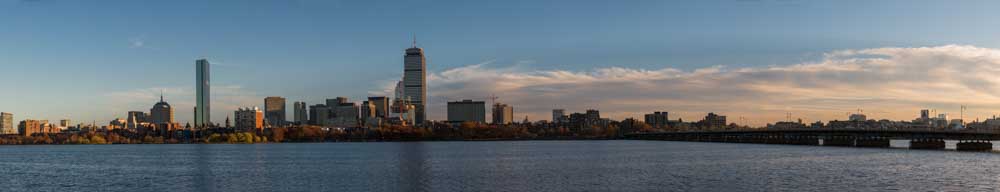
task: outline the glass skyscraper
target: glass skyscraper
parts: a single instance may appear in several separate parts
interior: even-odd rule
[[[196,60],[196,102],[194,122],[194,127],[207,127],[211,125],[210,112],[210,65],[208,61],[204,59]]]
[[[415,115],[414,119],[416,124],[422,124],[426,119],[425,107],[426,105],[426,62],[423,50],[417,47],[414,41],[413,47],[406,49],[404,59],[404,67],[403,86],[404,84],[403,96],[410,99],[415,108]]]
[[[264,110],[266,123],[264,124],[271,126],[284,126],[287,120],[286,115],[286,99],[281,97],[274,96],[272,97],[265,97],[265,108]]]

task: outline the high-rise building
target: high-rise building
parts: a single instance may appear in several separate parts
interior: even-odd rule
[[[509,124],[513,122],[513,107],[509,105],[500,103],[496,103],[493,105],[492,112],[492,118],[493,124]]]
[[[600,112],[597,110],[593,109],[590,109],[586,110],[586,117],[589,119],[595,120],[599,120],[601,119]]]
[[[142,111],[128,111],[127,114],[128,117],[134,117],[134,118],[138,123],[147,122],[147,113],[146,113]]]
[[[485,101],[480,101],[465,100],[461,101],[447,102],[447,118],[449,122],[473,122],[486,123],[486,116]]]
[[[416,46],[416,41],[414,40],[413,46],[405,50],[404,63],[404,74],[403,78],[404,92],[404,97],[408,97],[411,102],[415,107],[415,120],[417,124],[422,124],[426,119],[425,107],[426,105],[426,90],[427,86],[426,81],[426,61],[423,49]]]
[[[249,130],[254,129],[259,131],[263,130],[264,124],[264,112],[257,107],[248,108],[242,108],[234,112],[235,122],[235,127],[238,129]]]
[[[309,124],[313,125],[324,126],[328,124],[328,123],[330,108],[323,104],[318,104],[309,107]]]
[[[566,116],[565,111],[564,109],[553,109],[552,114],[552,122],[555,123],[560,123],[564,121],[565,121]]]
[[[375,106],[372,102],[368,101],[363,101],[361,107],[360,105],[361,114],[360,112],[360,117],[363,121],[367,121],[368,119],[375,118],[376,116],[376,110]]]
[[[307,104],[304,102],[294,102],[293,107],[294,117],[295,123],[301,125],[308,124],[309,118],[307,110]]]
[[[653,127],[658,127],[656,128],[665,127],[668,123],[669,119],[668,112],[660,112],[658,111],[651,114],[645,114],[645,123]]]
[[[380,96],[376,97],[368,97],[368,102],[374,105],[375,111],[374,110],[375,116],[376,117],[386,118],[389,116],[390,110],[390,101],[388,97]]]
[[[135,114],[131,113],[130,112],[126,122],[126,129],[132,130],[133,131],[137,131],[140,127],[140,123],[135,116]]]
[[[211,111],[210,102],[210,65],[208,61],[204,59],[196,60],[196,105],[194,115],[194,127],[207,127],[211,126],[211,122],[210,115]]]
[[[920,116],[922,120],[927,120],[932,117],[930,115],[930,110],[926,109],[922,109],[920,112],[921,116]]]
[[[154,124],[169,124],[174,122],[174,110],[171,105],[164,101],[162,94],[161,95],[160,101],[155,104],[150,110],[150,116],[149,121]]]
[[[13,114],[5,112],[0,112],[0,134],[16,134],[19,132],[13,128]]]
[[[347,97],[339,97],[336,99],[327,99],[327,107],[330,109],[328,123],[326,126],[345,127],[354,127],[359,125],[358,116],[359,118],[359,107],[353,103],[348,101]]]
[[[284,126],[286,121],[287,121],[286,116],[286,98],[278,97],[265,97],[265,118],[270,126]]]

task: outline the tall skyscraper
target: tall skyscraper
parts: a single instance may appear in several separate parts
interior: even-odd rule
[[[293,108],[294,114],[294,119],[296,124],[303,125],[308,124],[308,121],[309,117],[307,111],[307,104],[304,102],[294,102],[294,110]]]
[[[211,125],[210,112],[210,65],[208,61],[204,59],[196,60],[196,105],[194,115],[194,126],[199,127],[207,127]]]
[[[274,96],[272,97],[265,97],[265,107],[264,111],[266,120],[268,125],[273,126],[284,126],[286,121],[287,121],[286,116],[286,99],[281,97]]]
[[[496,103],[493,105],[492,114],[492,120],[494,124],[509,124],[513,122],[513,107],[509,105],[500,103]]]
[[[413,105],[415,106],[415,118],[416,124],[422,124],[426,119],[425,107],[426,105],[426,59],[422,48],[418,48],[414,38],[413,46],[405,50],[404,63],[404,74],[403,78],[404,92],[404,97],[408,97]]]
[[[174,123],[174,110],[168,103],[164,101],[162,94],[161,95],[160,101],[155,104],[150,110],[150,122],[155,124]]]
[[[4,112],[0,112],[0,134],[16,134],[17,130],[14,129],[13,124],[13,114]]]

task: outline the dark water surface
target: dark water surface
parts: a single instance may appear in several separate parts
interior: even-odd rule
[[[1000,154],[896,149],[872,149],[833,147],[650,141],[502,141],[494,142],[333,143],[236,145],[66,145],[44,146],[0,146],[0,191],[882,191],[889,190],[912,191],[1000,191]]]

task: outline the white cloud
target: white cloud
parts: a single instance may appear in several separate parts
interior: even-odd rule
[[[482,63],[429,74],[429,111],[432,119],[444,119],[444,104],[447,100],[470,99],[485,100],[491,93],[499,96],[501,102],[514,104],[517,116],[530,116],[533,120],[548,119],[550,110],[556,107],[578,112],[593,107],[616,119],[639,116],[652,111],[671,111],[672,118],[681,117],[687,120],[700,119],[706,112],[718,112],[729,116],[732,123],[742,116],[756,121],[750,122],[757,125],[785,119],[786,113],[791,112],[794,118],[802,118],[807,121],[845,119],[847,113],[862,107],[872,118],[909,119],[915,118],[920,108],[938,108],[940,112],[948,111],[957,118],[959,105],[970,105],[966,119],[988,116],[1000,106],[1000,50],[960,45],[907,48],[890,47],[869,49],[832,51],[817,61],[787,65],[730,69],[722,65],[686,71],[668,67],[660,69],[637,69],[622,67],[602,68],[584,71],[548,70],[539,71],[524,69],[518,66],[506,68],[488,68]]]
[[[142,48],[146,47],[146,39],[145,35],[144,35],[136,37],[130,38],[129,39],[129,47],[132,48]]]

